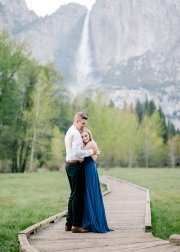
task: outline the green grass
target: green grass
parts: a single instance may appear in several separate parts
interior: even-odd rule
[[[59,172],[39,172],[35,173],[15,174],[0,174],[0,251],[7,252],[19,252],[17,236],[18,232],[33,224],[59,212],[66,209],[69,195],[69,184],[65,173]],[[180,169],[139,169],[113,168],[108,170],[103,169],[99,169],[99,173],[103,175],[107,174],[127,180],[150,189],[151,195],[153,230],[153,234],[164,239],[168,238],[171,233],[180,233],[180,188],[179,184],[180,178]]]
[[[146,168],[112,168],[110,169],[100,169],[100,174],[105,175],[109,175],[124,179],[131,182],[136,184],[150,189],[151,202],[152,218],[152,223],[153,235],[159,237],[163,239],[168,239],[171,234],[175,233],[180,234],[180,169],[154,168],[144,169]]]
[[[18,241],[17,236],[18,232],[33,224],[42,220],[63,210],[67,209],[67,203],[69,195],[69,187],[66,175],[65,173],[55,172],[42,172],[40,173],[10,174],[0,174],[0,251],[7,252],[15,252],[19,251],[18,245]]]

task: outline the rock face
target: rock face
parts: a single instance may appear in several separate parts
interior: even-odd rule
[[[32,50],[32,56],[38,60],[42,63],[45,63],[49,61],[54,62],[55,66],[63,73],[68,83],[74,79],[75,79],[75,75],[76,55],[80,42],[83,23],[87,12],[87,9],[83,6],[76,4],[71,4],[63,6],[50,16],[39,17],[33,12],[28,10],[25,0],[13,0],[11,4],[11,0],[0,0],[0,29],[8,29],[11,34],[17,39],[21,41],[26,41],[29,45]]]
[[[37,59],[43,63],[50,61],[54,61],[55,65],[65,76],[68,82],[69,81],[75,78],[74,73],[76,53],[77,52],[81,37],[81,33],[84,20],[87,11],[85,7],[75,4],[68,4],[70,5],[60,7],[54,14],[39,19],[38,22],[32,23],[28,28],[24,30],[16,36],[17,39],[24,40],[24,39],[29,43],[32,50],[32,55]]]
[[[10,33],[15,34],[19,32],[23,29],[24,29],[31,23],[37,19],[38,19],[38,17],[33,11],[29,11],[29,10],[24,0],[12,0],[14,1],[8,0],[0,0],[0,29],[7,29]]]
[[[91,15],[91,35],[94,52],[94,57],[97,65],[102,73],[103,79],[103,83],[112,83],[119,86],[137,87],[138,83],[146,86],[157,85],[159,83],[168,84],[175,81],[180,80],[180,69],[179,65],[180,61],[180,34],[179,30],[180,18],[180,2],[176,0],[153,0],[149,1],[139,0],[115,0],[111,1],[107,0],[97,0]],[[103,43],[103,41],[108,41],[108,43]],[[102,29],[101,35],[99,35]]]
[[[29,44],[32,50],[32,55],[43,63],[49,61],[53,61],[56,67],[64,74],[66,83],[71,89],[73,84],[79,91],[80,85],[76,86],[77,74],[77,59],[80,59],[79,48],[82,42],[88,41],[87,38],[82,38],[88,32],[89,43],[86,46],[84,43],[82,48],[87,48],[83,53],[91,57],[91,80],[93,89],[100,86],[108,92],[117,105],[121,105],[125,99],[131,104],[138,98],[143,99],[146,97],[153,98],[156,102],[162,106],[167,116],[176,120],[176,126],[180,121],[180,29],[180,0],[153,0],[149,1],[143,0],[97,0],[89,14],[85,7],[77,4],[70,4],[60,7],[56,12],[49,16],[42,18],[38,17],[34,12],[28,10],[25,0],[0,0],[0,29],[7,28],[14,37],[19,40],[26,40]],[[89,27],[84,33],[84,25],[87,12],[89,17]]]
[[[116,104],[121,105],[125,100],[132,104],[138,98],[142,100],[146,97],[152,98],[156,101],[157,105],[161,105],[166,114],[172,119],[177,118],[174,121],[179,128],[180,126],[180,33],[180,1],[176,0],[153,0],[149,1],[141,0],[115,0],[111,1],[107,0],[97,0],[91,12],[90,21],[91,45],[94,62],[101,76],[101,85],[108,90]]]
[[[177,35],[179,34],[180,12],[180,4],[178,0],[153,0],[149,1],[141,0],[97,0],[92,10],[91,17],[91,30],[93,45],[97,63],[100,64],[104,63],[105,66],[112,64],[118,64],[124,59],[126,60],[130,58],[142,55],[148,52],[158,52],[158,56],[162,56],[165,52],[171,56],[176,54],[177,46]],[[105,40],[109,43],[104,43]]]

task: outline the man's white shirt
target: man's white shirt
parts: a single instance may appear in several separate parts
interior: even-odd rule
[[[83,161],[84,157],[87,157],[93,155],[94,151],[92,149],[88,150],[83,150],[83,143],[81,135],[78,129],[73,125],[68,129],[68,130],[65,136],[66,157],[66,161],[75,160],[79,160]]]

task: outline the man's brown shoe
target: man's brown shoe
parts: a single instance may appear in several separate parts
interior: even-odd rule
[[[72,233],[87,233],[90,231],[88,230],[87,230],[82,227],[72,227]]]
[[[71,231],[72,229],[73,228],[69,226],[65,226],[65,231]]]

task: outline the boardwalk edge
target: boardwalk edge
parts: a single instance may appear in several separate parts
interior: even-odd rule
[[[150,199],[150,193],[149,189],[142,187],[139,186],[130,182],[128,182],[119,178],[108,176],[105,177],[116,180],[122,182],[122,183],[126,183],[131,185],[142,190],[146,191],[146,203],[145,220],[145,232],[151,232],[152,230],[151,214]],[[172,234],[169,239],[170,246],[171,245],[180,246],[180,235],[178,234]]]
[[[149,189],[146,189],[146,204],[145,219],[145,232],[151,232],[152,228],[151,219],[151,214],[150,199],[150,193]]]
[[[100,179],[100,182],[101,184],[106,186],[107,187],[107,191],[106,191],[102,193],[103,197],[109,194],[111,191],[109,184],[106,182],[102,181],[102,179]]]
[[[22,252],[41,252],[30,245],[28,239],[29,236],[41,230],[47,226],[48,224],[57,222],[59,220],[67,215],[67,210],[65,210],[44,220],[33,225],[29,227],[24,230],[20,231],[18,235],[19,247],[19,251]],[[101,195],[105,196],[111,192],[109,184],[105,182],[101,181],[99,182],[107,187],[107,191],[106,191]]]
[[[178,234],[172,234],[169,239],[169,243],[172,245],[180,246],[180,235]]]
[[[144,226],[145,232],[151,232],[152,228],[151,218],[151,214],[150,199],[150,194],[149,189],[142,187],[127,181],[123,180],[119,178],[108,176],[106,176],[107,178],[115,180],[120,182],[125,183],[137,188],[146,192],[146,203],[145,210],[146,208],[145,213],[145,222]]]
[[[18,235],[19,244],[19,248],[20,252],[39,252],[39,251],[31,246],[30,245],[27,238],[32,234],[33,234],[39,231],[49,224],[57,222],[60,219],[66,216],[67,212],[66,210],[57,214],[45,219],[44,220],[33,225],[29,227],[24,230],[20,231]]]

